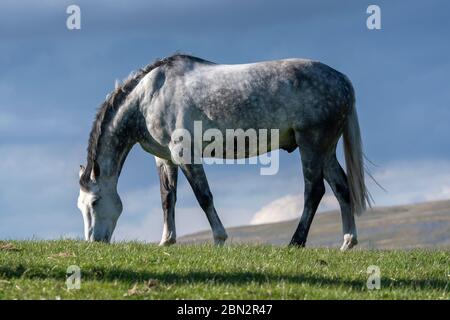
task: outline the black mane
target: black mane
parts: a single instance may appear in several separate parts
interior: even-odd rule
[[[119,86],[111,93],[107,97],[98,110],[90,133],[87,151],[87,163],[84,174],[81,177],[79,182],[81,187],[87,188],[89,182],[92,169],[97,170],[97,162],[96,164],[98,146],[104,127],[113,117],[128,95],[129,95],[142,79],[143,77],[156,68],[165,65],[171,65],[172,62],[178,59],[190,59],[199,62],[205,62],[205,60],[185,54],[176,54],[162,59],[158,59],[153,63],[146,66],[133,73]]]

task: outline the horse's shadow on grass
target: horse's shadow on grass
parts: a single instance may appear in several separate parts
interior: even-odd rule
[[[243,285],[251,283],[263,284],[270,283],[305,284],[316,286],[346,287],[358,290],[366,288],[366,278],[364,274],[360,279],[351,279],[331,277],[308,274],[279,274],[258,272],[240,271],[228,272],[192,271],[184,273],[168,272],[154,272],[147,270],[134,270],[119,268],[109,268],[95,267],[88,270],[81,270],[83,281],[117,281],[132,284],[140,281],[157,280],[162,284],[170,285],[185,284],[228,284]],[[63,270],[57,269],[46,272],[41,269],[28,269],[22,265],[12,267],[0,266],[0,278],[7,279],[26,279],[45,280],[52,279],[61,281],[65,281],[67,276]],[[428,289],[432,288],[446,290],[450,283],[444,279],[391,279],[381,278],[382,284],[384,288],[397,288],[418,290],[419,289]],[[51,270],[51,266],[46,270]]]

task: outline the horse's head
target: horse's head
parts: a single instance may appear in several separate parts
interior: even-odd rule
[[[85,168],[80,165],[80,190],[77,205],[83,215],[85,240],[90,241],[100,241],[109,242],[116,225],[116,223],[122,211],[122,203],[116,190],[116,186],[107,178],[100,179],[100,172],[94,173],[93,169],[86,182],[85,175]]]

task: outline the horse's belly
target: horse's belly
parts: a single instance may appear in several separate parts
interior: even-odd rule
[[[238,159],[254,157],[274,150],[283,149],[292,152],[297,147],[292,130],[266,129],[261,129],[257,130],[250,128],[245,130],[241,129],[226,129],[222,131],[212,127],[208,129],[204,130],[201,138],[203,147],[202,154],[204,157],[208,157],[228,159]]]
[[[253,129],[257,130],[262,129],[274,129],[285,130],[289,128],[293,111],[299,103],[291,97],[271,95],[265,95],[258,92],[248,97],[244,97],[238,93],[225,96],[219,95],[203,101],[199,101],[198,107],[202,110],[207,119],[219,129]]]

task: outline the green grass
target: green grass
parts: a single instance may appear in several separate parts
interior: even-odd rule
[[[0,299],[211,299],[450,299],[450,251],[415,250],[409,251],[379,251],[357,250],[343,253],[334,249],[304,249],[263,246],[227,246],[223,247],[178,245],[164,248],[142,243],[94,244],[65,240],[61,241],[22,241],[0,242]],[[66,288],[66,270],[69,265],[79,265],[82,273],[80,290]],[[381,290],[367,290],[366,283],[368,276],[366,268],[371,265],[377,265],[381,270]]]

